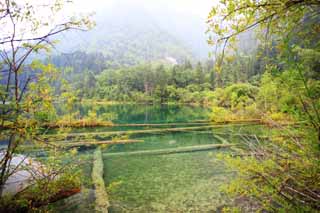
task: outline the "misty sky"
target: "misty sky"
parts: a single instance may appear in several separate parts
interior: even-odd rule
[[[212,6],[218,2],[218,0],[73,0],[73,6],[66,8],[66,12],[71,11],[75,14],[95,12],[96,14],[91,19],[97,21],[96,31],[104,32],[104,29],[109,28],[105,21],[109,20],[113,21],[113,18],[117,18],[128,19],[128,23],[129,25],[133,23],[131,19],[134,19],[139,22],[139,19],[135,19],[135,18],[144,16],[139,16],[140,11],[146,13],[146,19],[152,19],[151,23],[157,23],[162,29],[171,34],[183,42],[191,47],[200,54],[205,57],[208,53],[207,36],[205,32],[207,28],[205,23]],[[146,24],[146,20],[141,20],[142,24]],[[119,23],[116,20],[115,23]]]
[[[201,52],[202,55],[207,55],[207,35],[205,35],[206,28],[205,21],[212,7],[218,0],[72,0],[73,3],[69,3],[65,4],[63,10],[53,16],[51,15],[50,8],[42,8],[37,10],[36,17],[45,22],[50,23],[47,27],[44,26],[36,32],[32,32],[31,36],[29,32],[25,33],[23,31],[18,36],[24,37],[41,36],[49,31],[55,25],[63,22],[72,16],[85,15],[89,13],[97,13],[89,19],[97,22],[96,27],[87,34],[97,34],[93,36],[87,36],[86,32],[73,31],[60,34],[59,40],[80,40],[80,37],[88,43],[100,39],[96,35],[100,33],[102,39],[104,34],[109,33],[108,29],[109,23],[122,24],[117,19],[121,18],[125,21],[128,21],[128,25],[136,24],[141,22],[142,26],[146,24],[152,24],[156,26],[165,33],[169,33],[176,38],[190,47]],[[56,0],[23,0],[34,5],[44,5],[44,3],[52,3]],[[5,37],[12,34],[12,28],[9,21],[8,27],[0,32],[0,36]],[[23,29],[30,29],[26,22],[17,26]],[[6,26],[6,22],[2,25]],[[66,36],[70,33],[70,37]],[[72,37],[75,33],[76,37]]]
[[[86,12],[101,12],[103,9],[114,6],[116,4],[125,7],[129,8],[133,6],[140,6],[145,8],[151,11],[155,11],[159,9],[161,10],[165,9],[169,11],[186,14],[195,15],[205,18],[210,10],[211,6],[218,0],[130,0],[132,1],[124,0],[74,0],[74,7],[77,11]],[[122,1],[125,4],[121,5]]]

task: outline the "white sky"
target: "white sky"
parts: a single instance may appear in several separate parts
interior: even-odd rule
[[[71,4],[66,4],[60,14],[53,17],[49,15],[50,13],[42,8],[41,11],[37,11],[37,17],[44,17],[39,19],[45,22],[52,23],[53,26],[55,22],[59,23],[63,19],[67,18],[68,16],[86,14],[94,12],[104,14],[105,10],[117,4],[116,5],[115,9],[119,8],[123,8],[130,12],[130,8],[138,7],[142,7],[148,10],[148,12],[154,12],[161,15],[165,11],[166,11],[172,14],[179,14],[196,16],[202,19],[204,22],[211,8],[218,0],[70,0],[74,2]],[[7,23],[0,23],[0,26],[6,26],[0,32],[0,38],[4,38],[12,34],[12,29],[11,25]],[[20,3],[24,3],[28,2],[34,4],[42,5],[50,2],[54,2],[56,0],[20,0]],[[30,27],[23,24],[20,26],[16,26],[19,28],[30,30]],[[17,37],[28,37],[30,34],[24,34],[22,29],[21,32]],[[43,28],[35,34],[41,34],[42,32],[46,32],[46,28]],[[0,4],[4,2],[4,0],[0,0]],[[47,27],[49,30],[50,25]],[[8,20],[3,20],[5,22]]]
[[[172,10],[178,12],[191,14],[196,15],[203,17],[206,17],[212,6],[218,0],[131,0],[129,5],[127,4],[130,0],[125,0],[126,4],[124,7],[130,7],[131,3],[133,5],[139,5],[143,6],[148,9],[155,10],[158,8],[167,8],[168,10]],[[91,12],[100,11],[104,8],[110,7],[116,3],[119,4],[122,0],[73,0],[74,4],[73,8],[79,12]]]

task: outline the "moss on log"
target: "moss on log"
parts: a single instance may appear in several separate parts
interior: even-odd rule
[[[80,120],[62,121],[58,121],[54,123],[47,123],[43,124],[43,127],[51,128],[70,127],[76,128],[91,127],[100,127],[98,126],[105,127],[109,127],[113,126],[113,123],[109,121],[105,121],[86,119],[78,119]]]
[[[110,145],[121,144],[140,143],[145,141],[143,140],[133,140],[127,139],[129,140],[117,140],[97,141],[76,141],[72,142],[64,141],[54,142],[50,142],[49,146],[37,146],[33,144],[27,145],[22,145],[20,146],[20,150],[31,152],[35,152],[42,151],[51,147],[59,148],[61,149],[65,149],[77,147],[100,146],[98,145]]]
[[[169,154],[184,153],[201,151],[205,151],[212,150],[220,148],[227,148],[232,146],[236,146],[233,144],[212,144],[208,145],[192,146],[165,149],[151,150],[136,151],[130,152],[125,152],[111,153],[107,153],[103,154],[104,157],[113,156],[119,156],[138,155],[156,155]]]
[[[46,138],[59,137],[64,137],[93,136],[97,136],[101,135],[105,136],[122,135],[126,134],[130,135],[131,134],[152,133],[173,132],[185,132],[195,130],[218,128],[234,126],[238,126],[253,125],[251,124],[245,124],[240,123],[242,124],[231,124],[211,125],[207,125],[191,127],[187,127],[169,128],[149,129],[145,130],[137,130],[117,131],[97,132],[76,133],[64,134],[55,134],[43,136]]]
[[[236,120],[226,120],[217,122],[213,122],[213,123],[218,124],[224,124],[239,123],[249,123],[254,124],[254,123],[258,124],[262,122],[261,119],[240,119]]]
[[[62,147],[76,147],[87,146],[102,145],[106,145],[123,144],[136,143],[145,142],[142,140],[109,140],[105,141],[86,141],[68,142],[56,142],[55,144]]]
[[[55,128],[66,127],[80,128],[87,127],[87,128],[92,127],[131,127],[158,126],[170,126],[189,125],[201,125],[210,124],[211,122],[205,120],[201,121],[194,121],[178,123],[164,123],[144,124],[113,124],[112,122],[108,121],[91,120],[87,119],[78,119],[80,120],[62,121],[58,121],[54,123],[47,123],[43,124],[43,127]]]
[[[213,136],[217,139],[223,144],[229,144],[229,142],[225,139],[216,134],[213,134]]]
[[[208,122],[184,122],[182,123],[157,123],[141,124],[115,124],[112,126],[119,127],[145,127],[162,126],[180,126],[197,125],[208,125],[212,123]]]
[[[98,212],[106,213],[108,212],[108,208],[110,205],[105,187],[103,176],[104,167],[103,162],[102,155],[100,147],[99,147],[95,150],[94,154],[93,159],[92,180],[95,188],[94,195],[95,193],[95,211]]]

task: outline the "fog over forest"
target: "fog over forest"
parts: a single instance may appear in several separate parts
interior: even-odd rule
[[[97,4],[93,4],[92,1],[79,1],[72,10],[78,10],[87,13],[94,11],[93,19],[96,23],[96,27],[92,30],[88,32],[82,32],[76,31],[64,33],[61,43],[58,50],[62,52],[69,52],[78,49],[89,51],[98,51],[105,52],[114,46],[114,51],[121,51],[121,47],[116,43],[126,42],[130,45],[134,42],[137,48],[147,48],[145,43],[142,40],[146,42],[154,40],[160,43],[154,44],[148,49],[152,49],[154,45],[162,45],[161,42],[166,42],[169,47],[167,47],[167,53],[174,57],[181,57],[177,51],[171,49],[180,49],[180,52],[188,51],[195,59],[203,59],[208,57],[209,47],[206,41],[208,36],[205,33],[207,27],[205,22],[209,11],[214,1],[207,0],[199,2],[194,0],[184,1],[138,1],[122,0],[118,1],[112,0],[110,1],[96,1]],[[69,42],[71,38],[74,42]]]

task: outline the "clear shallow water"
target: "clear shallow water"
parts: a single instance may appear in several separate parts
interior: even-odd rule
[[[170,149],[179,149],[192,146],[197,147],[210,144],[218,144],[222,142],[214,136],[214,133],[230,133],[236,135],[220,135],[231,143],[237,143],[242,139],[235,134],[242,133],[261,132],[260,127],[244,126],[230,127],[200,130],[199,131],[150,133],[146,134],[132,134],[127,136],[131,139],[140,139],[145,142],[120,145],[111,145],[103,149],[104,177],[106,187],[111,205],[110,212],[214,212],[228,202],[219,187],[227,183],[235,175],[231,172],[227,171],[223,163],[217,159],[216,154],[230,152],[228,148],[217,149],[206,151],[170,154],[137,154],[138,151],[151,151]],[[80,113],[84,115],[94,108],[100,115],[107,114],[117,114],[112,121],[117,124],[138,123],[169,123],[188,122],[198,120],[208,120],[210,110],[206,108],[186,106],[176,106],[168,105],[160,106],[126,105],[117,105],[107,106],[100,105],[96,106],[79,106]],[[169,128],[167,125],[162,127],[112,127],[75,129],[71,132],[90,132],[119,131],[140,129]],[[89,212],[92,208],[92,196],[85,195],[86,198],[77,198],[79,205],[75,208],[74,202],[69,212]],[[85,173],[92,170],[86,166]],[[86,148],[87,155],[93,153]],[[88,160],[87,164],[91,166],[92,162]]]
[[[222,182],[225,183],[231,178],[233,174],[225,172],[224,166],[215,157],[216,151],[204,152],[185,153],[165,155],[143,156],[120,156],[104,157],[105,169],[105,180],[111,201],[112,207],[110,208],[111,212],[184,212],[195,211],[202,212],[213,211],[226,202],[219,190]]]
[[[145,141],[141,143],[137,143],[118,145],[111,145],[107,150],[108,153],[124,152],[147,150],[169,149],[190,146],[196,146],[210,144],[220,143],[220,141],[215,138],[212,133],[198,134],[194,132],[188,133],[183,133],[180,132],[176,133],[169,133],[153,134],[143,135],[139,137],[134,138],[139,139]]]
[[[232,174],[226,172],[222,162],[218,161],[215,157],[217,153],[227,151],[222,149],[218,150],[186,153],[153,155],[115,155],[111,156],[107,153],[129,153],[139,151],[147,151],[167,149],[178,149],[182,147],[198,146],[210,144],[222,143],[215,138],[211,132],[203,133],[196,131],[188,132],[144,134],[131,135],[130,138],[140,139],[145,141],[142,143],[138,143],[122,145],[113,145],[104,150],[104,177],[111,204],[110,212],[166,212],[213,211],[219,206],[223,205],[225,200],[218,188],[223,183],[229,180]],[[138,106],[126,105],[127,106],[115,107],[107,110],[114,110],[119,114],[115,123],[172,123],[187,122],[199,120],[207,120],[209,117],[209,109],[199,107],[181,106]],[[121,130],[138,129],[169,128],[167,125],[163,127],[131,127],[117,128]]]

